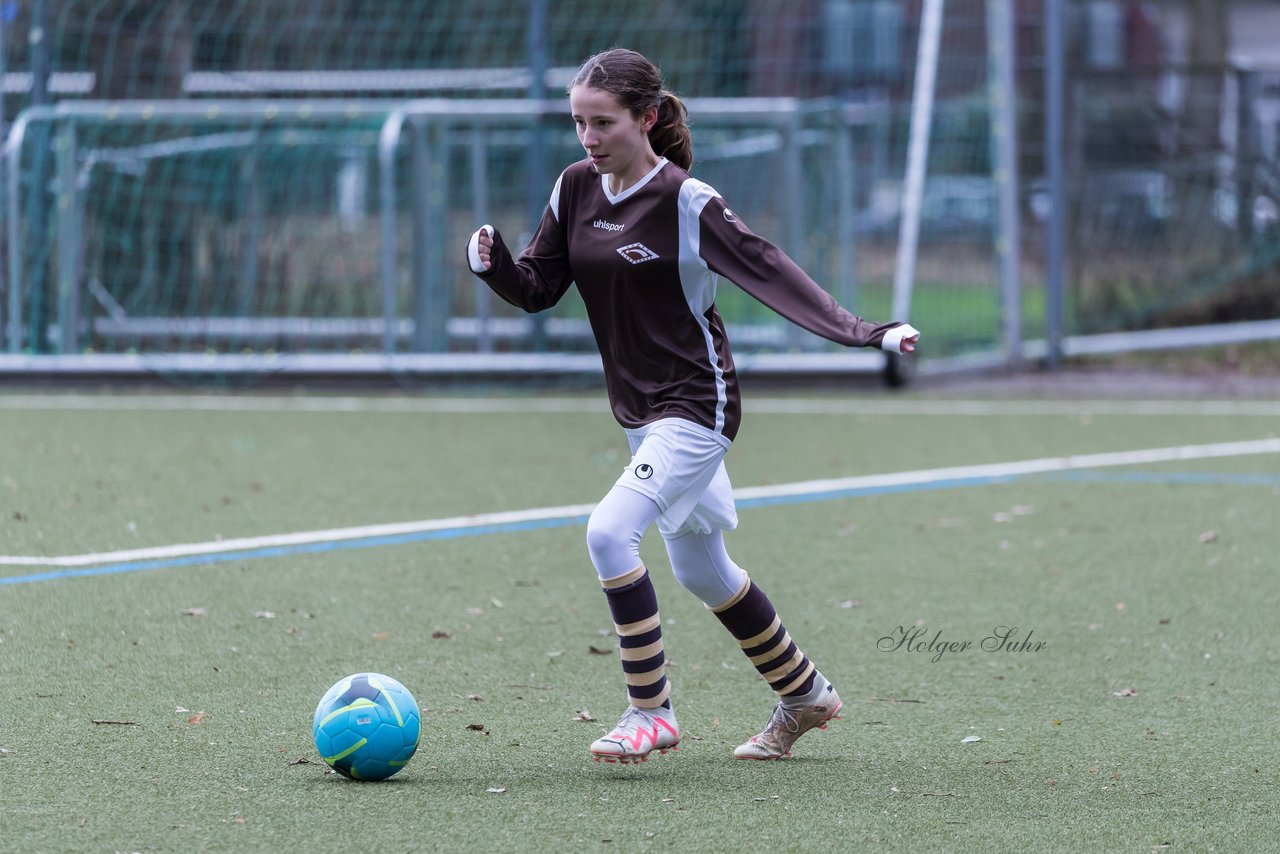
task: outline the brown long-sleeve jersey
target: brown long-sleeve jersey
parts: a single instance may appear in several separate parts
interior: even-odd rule
[[[873,324],[846,311],[782,251],[744,226],[714,189],[665,159],[640,182],[617,194],[610,193],[607,180],[584,159],[561,173],[530,246],[515,260],[495,230],[490,269],[479,274],[502,299],[531,313],[552,307],[576,282],[601,354],[608,395],[616,420],[624,427],[638,427],[669,416],[690,420],[733,440],[741,423],[739,388],[725,328],[714,304],[718,277],[724,277],[785,318],[826,339],[849,346],[879,346],[886,332],[901,323]]]

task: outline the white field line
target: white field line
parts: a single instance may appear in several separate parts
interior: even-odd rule
[[[735,489],[735,499],[744,500],[819,495],[882,487],[921,485],[970,480],[982,480],[1070,470],[1082,470],[1150,463],[1280,453],[1280,437],[1260,440],[1182,446],[1035,459],[1011,462],[921,470]],[[595,508],[593,503],[417,521],[311,531],[97,553],[50,557],[0,555],[0,565],[75,567],[301,545],[401,535],[444,530],[465,530],[497,525],[569,519],[587,515]]]
[[[459,530],[506,524],[568,518],[589,514],[595,505],[586,504],[445,518],[439,519],[311,531],[195,543],[56,557],[0,556],[0,565],[16,565],[74,567],[131,561],[170,558],[248,550],[411,534],[440,530]]]
[[[154,395],[0,394],[0,411],[134,411],[390,413],[492,414],[552,413],[609,415],[607,404],[601,397],[448,397],[354,396]],[[745,414],[903,416],[1069,416],[1106,415],[1129,416],[1280,416],[1280,400],[919,400],[876,397],[833,400],[765,397],[748,399],[744,405]]]

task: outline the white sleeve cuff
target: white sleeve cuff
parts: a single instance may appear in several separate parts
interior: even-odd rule
[[[468,243],[468,259],[471,271],[480,275],[487,271],[480,258],[478,250],[478,239],[481,233],[485,232],[491,237],[495,234],[491,225],[486,224],[476,231],[471,237]]]
[[[881,349],[893,353],[901,353],[901,343],[904,338],[908,338],[920,335],[919,331],[909,324],[904,324],[887,331],[882,340]]]

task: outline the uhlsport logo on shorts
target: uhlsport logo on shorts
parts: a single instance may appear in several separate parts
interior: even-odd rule
[[[643,480],[646,480],[652,477],[654,473],[654,468],[649,464],[643,463],[635,467],[634,472],[636,477]]]
[[[622,247],[616,250],[620,255],[630,263],[634,265],[657,259],[660,257],[655,252],[644,245],[644,244],[636,242]]]

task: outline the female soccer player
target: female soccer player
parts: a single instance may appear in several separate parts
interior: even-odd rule
[[[734,750],[736,758],[769,760],[787,757],[799,736],[837,716],[843,705],[834,687],[793,642],[764,591],[727,555],[722,532],[737,527],[736,511],[723,459],[740,426],[739,387],[728,341],[714,302],[718,277],[726,278],[784,317],[823,338],[849,346],[877,346],[895,354],[913,352],[920,333],[905,323],[872,324],[846,311],[780,250],[748,229],[713,188],[689,175],[693,149],[685,105],[664,86],[655,65],[634,51],[613,48],[584,62],[568,89],[572,117],[587,157],[562,171],[531,243],[516,260],[490,224],[473,233],[467,248],[470,269],[506,301],[530,313],[551,308],[576,282],[601,354],[612,412],[627,436],[633,458],[590,516],[585,538],[617,631],[629,705],[614,729],[589,747],[597,761],[632,763],[677,747],[680,732],[670,699],[657,597],[638,550],[643,533],[656,520],[676,578],[719,618],[779,698],[765,729]]]

